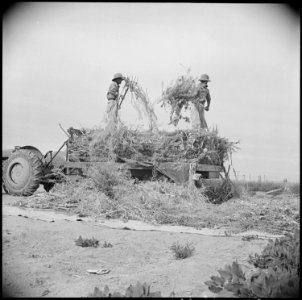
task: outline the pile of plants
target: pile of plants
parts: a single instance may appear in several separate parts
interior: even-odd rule
[[[121,124],[114,132],[103,128],[91,130],[83,129],[81,135],[75,136],[69,141],[69,157],[71,161],[115,161],[119,159],[152,162],[193,162],[202,164],[221,165],[231,157],[232,153],[239,148],[235,145],[239,142],[231,142],[227,139],[219,136],[217,128],[207,131],[176,130],[172,132],[162,131],[145,131],[131,130]]]
[[[244,298],[297,298],[299,295],[300,273],[300,230],[296,230],[294,234],[289,234],[281,238],[274,241],[270,240],[268,244],[260,255],[250,256],[249,262],[259,269],[246,276],[241,267],[236,261],[222,269],[218,270],[219,276],[210,276],[211,280],[205,283],[213,293],[221,293],[225,292],[232,296]]]
[[[185,120],[186,122],[190,122],[189,118],[183,115],[183,112],[188,109],[190,102],[194,102],[196,100],[196,94],[198,87],[198,79],[194,79],[190,74],[190,68],[186,74],[178,77],[176,81],[171,83],[167,88],[163,90],[161,99],[162,107],[168,106],[170,109],[170,122],[176,126],[181,119]]]
[[[132,178],[127,170],[119,169],[119,165],[113,162],[109,162],[100,166],[92,166],[88,173],[88,178],[84,178],[77,182],[68,182],[55,185],[51,192],[46,194],[38,194],[39,199],[36,197],[29,197],[23,201],[22,199],[16,204],[19,205],[21,200],[23,205],[29,207],[45,207],[63,210],[72,214],[78,214],[103,218],[114,218],[137,220],[159,224],[175,224],[187,226],[194,226],[199,223],[196,216],[197,211],[203,211],[202,206],[206,204],[206,199],[203,188],[197,189],[189,189],[185,186],[162,180],[163,181],[154,180],[137,182]]]

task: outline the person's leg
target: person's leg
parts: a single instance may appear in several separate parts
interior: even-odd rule
[[[198,130],[200,127],[201,126],[200,123],[199,111],[197,105],[193,103],[190,103],[190,121],[192,130]]]
[[[207,123],[205,119],[204,106],[205,105],[200,104],[199,107],[199,112],[200,124],[200,128],[203,129],[208,129]]]
[[[109,100],[107,106],[107,119],[108,127],[113,129],[114,128],[116,127],[117,119],[117,102],[113,100]]]

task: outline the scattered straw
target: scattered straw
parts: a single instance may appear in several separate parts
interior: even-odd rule
[[[149,98],[147,94],[136,80],[129,78],[131,77],[126,77],[125,80],[125,86],[124,84],[125,94],[126,94],[128,90],[130,91],[131,95],[131,101],[138,113],[141,118],[143,113],[148,119],[149,121],[149,127],[150,131],[157,130],[157,117],[150,102]]]

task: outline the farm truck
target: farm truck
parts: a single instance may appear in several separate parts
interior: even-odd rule
[[[74,157],[70,156],[70,146],[72,142],[72,134],[57,151],[49,151],[44,154],[37,148],[33,146],[15,146],[14,149],[7,149],[2,151],[2,185],[6,193],[17,196],[31,196],[42,184],[47,192],[54,186],[56,182],[60,182],[66,176],[71,179],[76,179],[87,176],[87,172],[90,167],[98,165],[100,168],[109,162],[103,161],[74,161]],[[127,169],[131,172],[132,177],[142,180],[152,178],[165,177],[169,180],[179,184],[187,182],[198,185],[209,185],[218,180],[224,169],[222,165],[215,165],[194,163],[178,162],[165,162],[153,163],[126,159],[118,156],[115,162],[122,168]],[[62,150],[65,146],[66,150]]]

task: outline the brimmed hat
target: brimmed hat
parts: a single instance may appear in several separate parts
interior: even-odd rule
[[[118,79],[119,78],[124,79],[123,75],[120,73],[116,73],[113,78],[112,80]]]
[[[200,81],[209,81],[207,82],[211,81],[209,78],[209,76],[207,74],[203,74],[203,76],[202,74],[199,80]]]

